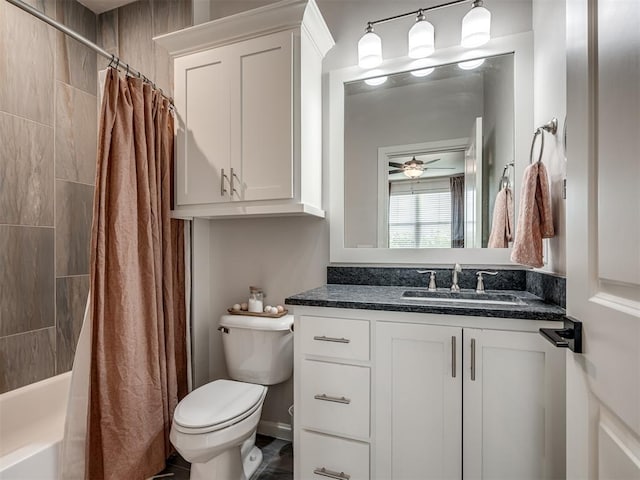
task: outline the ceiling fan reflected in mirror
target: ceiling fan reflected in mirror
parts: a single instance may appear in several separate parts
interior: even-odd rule
[[[440,158],[424,162],[413,156],[411,160],[401,163],[389,161],[389,167],[393,167],[394,169],[388,171],[389,175],[399,173],[404,173],[404,175],[410,178],[419,178],[427,170],[437,169],[438,170],[451,170],[455,167],[427,167],[427,165],[440,161]]]

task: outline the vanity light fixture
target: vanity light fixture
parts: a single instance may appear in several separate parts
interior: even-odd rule
[[[475,48],[485,44],[490,40],[490,34],[491,14],[483,5],[482,0],[474,0],[472,8],[464,17],[462,22],[461,39],[461,45],[466,48]]]
[[[434,27],[430,22],[426,21],[425,16],[422,10],[419,10],[416,22],[408,32],[408,56],[415,59],[428,57],[435,51],[434,33]]]
[[[358,42],[358,65],[363,69],[375,68],[382,63],[382,40],[373,30],[372,26],[413,15],[417,15],[415,23],[408,32],[408,56],[412,58],[425,58],[432,54],[435,48],[434,35],[434,26],[426,20],[425,12],[464,3],[472,2],[472,9],[463,17],[461,33],[461,45],[466,48],[474,48],[487,43],[490,39],[490,32],[491,14],[483,5],[482,0],[453,0],[448,2],[374,21],[368,22],[364,34]]]
[[[381,39],[377,34],[373,32],[373,28],[372,23],[368,23],[365,33],[358,42],[358,51],[359,67],[368,69],[378,67],[382,62],[382,54]]]

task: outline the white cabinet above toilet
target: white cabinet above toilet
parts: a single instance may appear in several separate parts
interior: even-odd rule
[[[168,50],[174,61],[176,121],[175,216],[228,217],[303,214],[322,216],[322,105],[321,87],[322,59],[334,43],[314,0],[286,0],[263,7],[216,20],[155,38],[156,42]]]

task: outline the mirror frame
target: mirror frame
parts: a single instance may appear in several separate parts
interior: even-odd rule
[[[330,263],[405,264],[423,264],[436,265],[460,263],[465,264],[514,265],[510,260],[511,248],[503,249],[475,248],[448,248],[400,249],[378,248],[345,248],[344,199],[344,83],[370,78],[371,73],[355,66],[331,71],[329,75],[330,100],[329,107],[329,184]],[[523,172],[527,165],[533,125],[533,31],[495,38],[481,48],[470,51],[459,46],[437,50],[429,59],[432,66],[449,64],[476,58],[514,53],[514,156],[516,163],[514,176],[515,194],[514,212],[518,212],[520,185]],[[384,61],[375,75],[389,75],[415,69],[415,60],[405,57]]]

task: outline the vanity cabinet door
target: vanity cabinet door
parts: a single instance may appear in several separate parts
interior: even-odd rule
[[[493,330],[464,329],[463,416],[463,465],[464,479],[525,479],[534,480],[564,478],[564,447],[565,443],[564,414],[564,352],[556,348],[536,333]]]
[[[375,416],[376,420],[375,465],[375,477],[379,479],[461,479],[462,412],[462,329],[458,327],[378,322],[376,330],[375,377]]]

